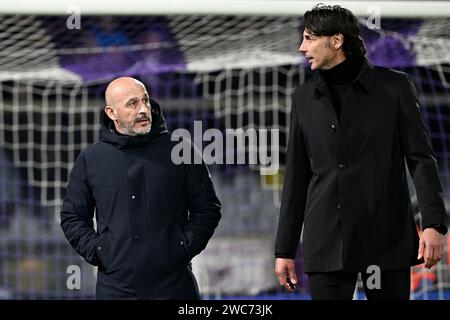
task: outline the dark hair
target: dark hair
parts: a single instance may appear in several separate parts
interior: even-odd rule
[[[312,10],[305,12],[303,23],[306,30],[313,35],[318,36],[331,36],[340,33],[344,36],[343,49],[346,57],[361,57],[365,56],[366,52],[365,46],[361,37],[361,32],[358,20],[354,14],[350,10],[343,8],[338,5],[330,6],[319,3]]]

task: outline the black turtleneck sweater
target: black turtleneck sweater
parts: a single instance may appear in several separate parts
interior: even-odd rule
[[[358,76],[361,70],[362,65],[364,60],[363,58],[354,58],[350,59],[347,59],[330,69],[326,70],[321,70],[320,72],[324,79],[327,84],[330,93],[333,106],[334,106],[337,118],[340,119],[340,115],[343,101],[349,87],[352,83]]]

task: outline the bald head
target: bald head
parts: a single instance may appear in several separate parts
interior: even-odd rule
[[[122,134],[129,135],[139,135],[148,133],[151,128],[152,117],[151,112],[150,98],[143,83],[131,77],[121,77],[112,81],[108,86],[105,93],[105,102],[106,100],[105,112],[109,118],[113,121],[117,131]]]
[[[144,84],[136,79],[129,77],[120,77],[110,82],[106,90],[105,95],[105,101],[107,106],[113,107],[122,101],[124,97],[125,97],[137,90],[138,91],[142,90],[146,91]]]

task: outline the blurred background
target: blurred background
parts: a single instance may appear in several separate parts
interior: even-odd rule
[[[297,269],[301,282],[297,291],[291,295],[279,289],[274,272],[273,249],[283,182],[291,97],[296,86],[313,76],[297,50],[301,41],[302,14],[317,2],[284,1],[278,6],[275,1],[241,0],[231,4],[224,1],[172,1],[170,6],[133,0],[121,9],[103,1],[75,3],[45,1],[26,7],[23,1],[2,5],[0,21],[0,299],[90,299],[94,297],[95,269],[78,256],[65,239],[59,226],[59,214],[69,173],[79,152],[99,139],[100,115],[104,106],[104,91],[109,81],[119,76],[133,76],[145,83],[153,98],[161,104],[170,132],[180,127],[193,132],[194,121],[202,121],[203,129],[280,129],[280,169],[276,175],[262,176],[258,165],[214,164],[210,169],[223,209],[223,218],[207,249],[194,259],[193,266],[204,299],[309,299],[307,276],[302,273],[302,247],[298,248]],[[416,84],[424,118],[437,156],[447,209],[450,198],[450,7],[446,1],[429,2],[426,6],[413,6],[410,1],[374,2],[369,8],[357,1],[347,1],[345,5],[359,16],[369,59],[372,63],[408,72]],[[419,266],[412,269],[411,295],[412,299],[450,299],[450,239],[447,235],[447,252],[442,262],[430,271]],[[79,289],[68,289],[68,268],[72,264],[81,268],[81,284]],[[365,299],[359,283],[355,298]],[[412,201],[417,209],[414,189],[411,184]],[[416,208],[416,221],[420,224],[420,215]]]

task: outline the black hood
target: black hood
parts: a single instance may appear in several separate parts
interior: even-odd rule
[[[120,147],[135,145],[144,145],[155,136],[169,132],[167,130],[166,124],[160,105],[154,100],[150,98],[150,102],[152,110],[152,125],[151,130],[148,134],[135,136],[130,136],[118,134],[115,130],[115,126],[113,122],[107,115],[103,110],[101,117],[102,125],[100,135],[100,140],[104,142],[116,145]]]

